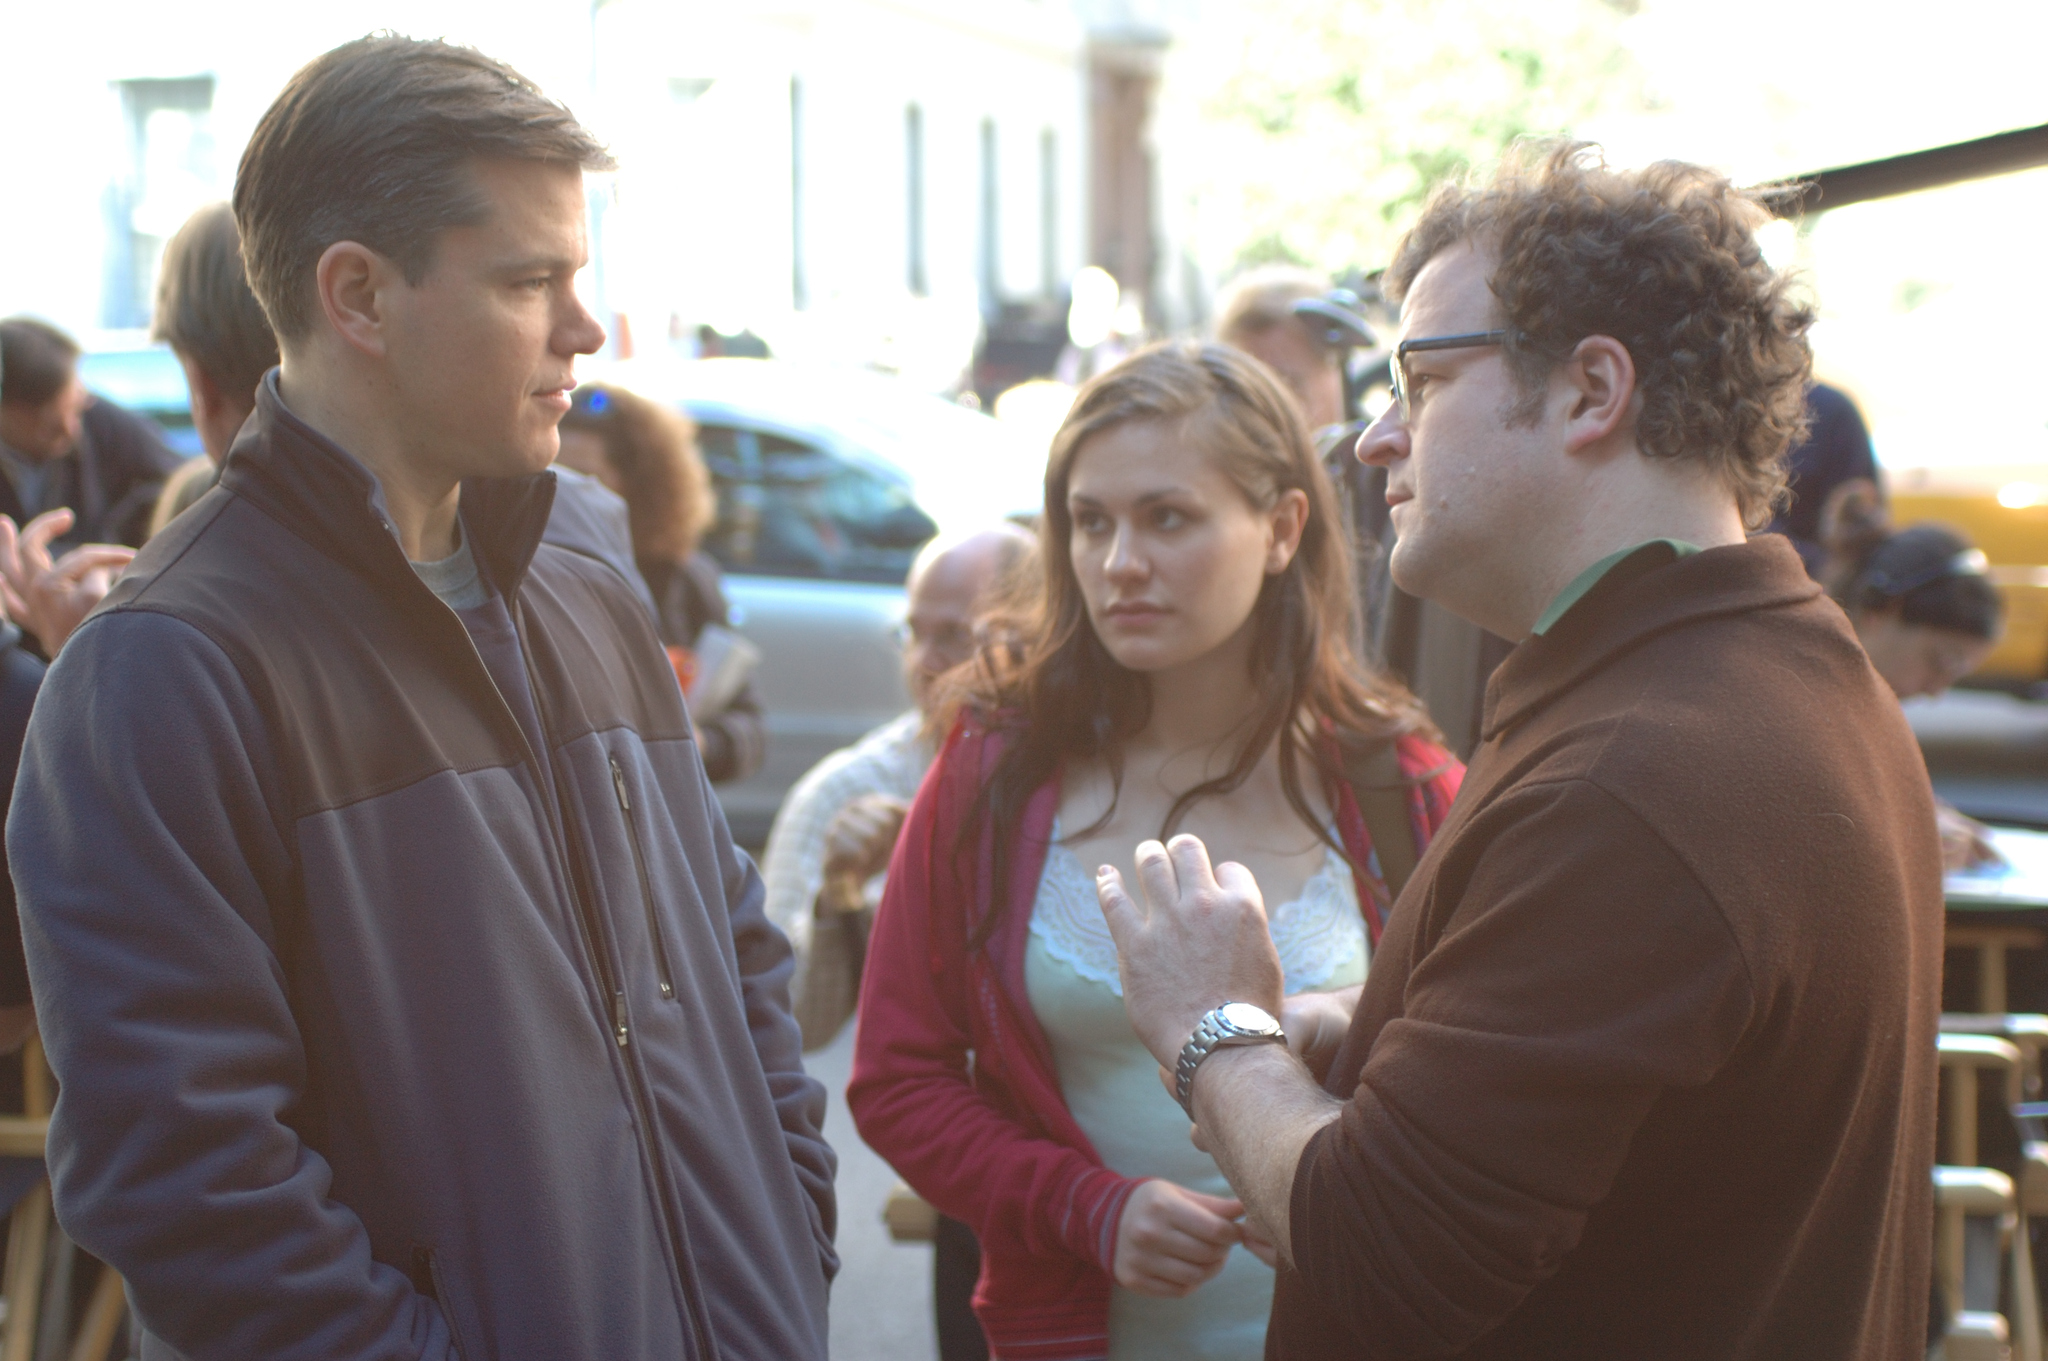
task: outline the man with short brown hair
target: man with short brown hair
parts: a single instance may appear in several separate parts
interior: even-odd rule
[[[1256,883],[1187,836],[1139,848],[1140,906],[1105,867],[1100,896],[1121,950],[1128,1010],[1261,1233],[1282,1255],[1268,1358],[1888,1358],[1919,1355],[1925,1340],[1942,906],[1932,798],[1911,732],[1847,626],[1780,535],[1746,536],[1767,514],[1801,407],[1811,315],[1756,248],[1757,202],[1697,166],[1609,170],[1589,148],[1561,145],[1509,164],[1491,184],[1440,190],[1388,271],[1389,293],[1404,303],[1394,402],[1360,441],[1360,457],[1388,468],[1398,584],[1518,643],[1489,685],[1482,737],[1454,808],[1398,900],[1356,1007],[1280,998],[1280,976]]]
[[[231,206],[223,202],[199,208],[172,237],[162,254],[152,336],[170,345],[184,369],[194,426],[205,454],[189,460],[166,480],[147,531],[152,535],[212,487],[234,438],[255,408],[257,386],[278,360],[277,344],[268,320],[247,281]]]
[[[552,462],[578,359],[604,340],[573,284],[587,257],[584,173],[611,164],[589,132],[514,71],[467,48],[381,36],[341,46],[299,71],[257,127],[237,175],[236,210],[255,288],[283,351],[215,487],[155,538],[59,657],[35,710],[9,837],[38,1012],[64,1095],[49,1136],[57,1213],[74,1238],[123,1275],[151,1357],[326,1361],[679,1357],[823,1361],[835,1210],[822,1087],[805,1076],[786,993],[791,951],[763,914],[761,878],[728,837],[650,614],[613,569],[541,538],[558,494]]]
[[[197,210],[168,242],[163,255],[153,327],[154,337],[169,344],[184,367],[191,395],[194,421],[208,455],[219,462],[255,405],[257,386],[279,357],[276,339],[244,272],[239,235],[230,205],[220,202]]]

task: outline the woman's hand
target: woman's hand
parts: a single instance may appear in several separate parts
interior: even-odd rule
[[[1126,1202],[1118,1226],[1113,1272],[1117,1283],[1136,1293],[1163,1298],[1183,1298],[1221,1271],[1230,1250],[1242,1237],[1237,1221],[1244,1213],[1240,1201],[1204,1195],[1156,1178],[1141,1183]]]
[[[1251,1219],[1247,1218],[1240,1226],[1243,1244],[1253,1255],[1270,1268],[1279,1269],[1279,1257],[1277,1248]]]
[[[1310,992],[1284,998],[1279,1019],[1286,1036],[1289,1049],[1310,1071],[1319,1083],[1326,1079],[1329,1066],[1351,1026],[1353,1015],[1362,992],[1362,984],[1330,992]]]

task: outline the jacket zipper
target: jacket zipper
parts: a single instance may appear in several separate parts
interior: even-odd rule
[[[541,799],[554,841],[564,885],[571,897],[579,932],[597,977],[600,994],[611,999],[611,1033],[622,1051],[631,1043],[626,992],[613,974],[605,948],[606,936],[593,906],[581,890],[573,864],[574,850],[566,824],[567,802],[556,773],[551,798]],[[656,1147],[652,1147],[653,1111],[636,1066],[628,1055],[623,1061],[636,1119],[635,1136],[654,1174],[661,1216],[668,1234],[683,1294],[683,1312],[700,1361],[716,1361],[707,1326],[696,1304],[698,1293],[674,1192]],[[552,761],[545,769],[460,617],[437,599],[456,625],[512,729],[538,784],[543,770],[554,770]],[[508,597],[506,607],[512,618],[543,742],[551,742],[547,718],[533,674],[524,630],[513,602]]]
[[[629,1054],[621,1056],[636,1118],[636,1136],[653,1173],[683,1295],[683,1309],[700,1361],[715,1361],[716,1355],[706,1322],[696,1304],[699,1294],[675,1192],[652,1136],[657,1126],[652,1105],[638,1069]],[[574,863],[578,850],[567,823],[571,805],[561,785],[562,775],[551,760],[548,769],[554,773],[554,806],[549,817],[557,832],[562,854],[570,860],[561,867],[601,986],[611,997],[614,1040],[623,1051],[631,1043],[626,991],[611,970],[602,920],[576,877]],[[524,630],[514,614],[515,628],[543,741],[553,751],[547,715],[541,703],[541,689],[534,681]]]
[[[675,991],[665,940],[654,898],[622,767],[614,756],[609,759],[611,775],[618,805],[622,813],[636,870],[642,902],[646,913],[661,997],[673,1000]]]

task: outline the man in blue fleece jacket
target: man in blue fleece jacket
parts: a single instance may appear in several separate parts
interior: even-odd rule
[[[583,172],[610,164],[588,132],[515,72],[468,49],[382,36],[344,45],[301,70],[257,127],[240,167],[234,204],[252,282],[283,351],[214,488],[150,544],[52,668],[31,728],[8,832],[38,1013],[62,1092],[49,1143],[58,1214],[73,1237],[125,1276],[150,1359],[824,1358],[834,1207],[821,1087],[804,1075],[786,994],[791,953],[763,915],[760,877],[729,840],[648,614],[613,569],[541,539],[554,495],[555,426],[574,386],[573,362],[604,339],[572,288],[586,253]]]

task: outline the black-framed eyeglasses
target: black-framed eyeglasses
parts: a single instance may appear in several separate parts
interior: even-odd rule
[[[1389,370],[1392,393],[1401,418],[1405,422],[1411,418],[1410,381],[1406,368],[1406,358],[1410,353],[1473,347],[1502,345],[1510,333],[1507,329],[1404,340],[1397,345]]]

